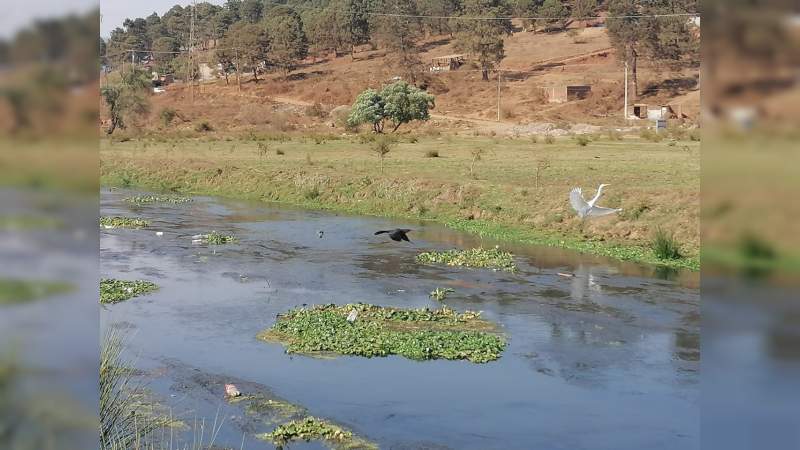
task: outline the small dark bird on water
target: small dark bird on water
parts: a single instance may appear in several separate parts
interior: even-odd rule
[[[388,234],[391,239],[398,242],[403,241],[411,242],[408,237],[406,233],[413,231],[409,229],[395,229],[393,230],[384,230],[378,231],[373,234],[377,235],[384,234]]]
[[[323,230],[319,230],[318,232],[318,236],[320,239],[323,238],[324,234],[324,231]]]

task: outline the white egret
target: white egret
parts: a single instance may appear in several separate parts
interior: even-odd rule
[[[348,315],[346,319],[348,323],[354,323],[357,318],[358,314],[358,311],[354,309],[348,314]]]
[[[598,188],[596,195],[590,200],[588,202],[583,198],[581,188],[574,188],[570,193],[570,202],[580,218],[584,219],[587,217],[598,217],[620,212],[622,209],[607,208],[596,206],[596,203],[602,195],[602,190],[610,184],[601,184]]]

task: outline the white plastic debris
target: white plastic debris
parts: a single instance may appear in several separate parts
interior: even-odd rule
[[[158,231],[154,234],[156,234],[156,236],[163,236],[164,233],[162,231]]]
[[[234,384],[225,384],[225,392],[226,396],[231,397],[238,397],[242,394]]]

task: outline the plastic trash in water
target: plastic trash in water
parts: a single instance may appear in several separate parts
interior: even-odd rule
[[[163,236],[164,232],[163,234],[163,231],[158,231],[154,234],[156,234],[156,236]]]
[[[231,397],[238,397],[242,394],[234,384],[225,384],[225,392],[226,396]]]

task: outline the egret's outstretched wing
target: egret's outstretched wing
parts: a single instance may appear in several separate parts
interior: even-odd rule
[[[617,209],[601,207],[593,207],[585,214],[590,217],[595,217],[604,216],[616,213],[622,210],[621,209]]]
[[[570,193],[570,201],[571,205],[575,210],[579,212],[584,210],[589,207],[587,203],[584,199],[582,195],[581,188],[574,188]]]

